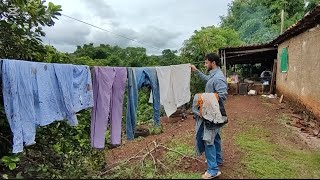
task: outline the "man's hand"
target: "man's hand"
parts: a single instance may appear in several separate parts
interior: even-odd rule
[[[198,69],[193,65],[191,64],[190,66],[192,71],[196,71]]]

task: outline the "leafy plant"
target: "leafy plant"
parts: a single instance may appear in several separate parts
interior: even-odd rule
[[[5,164],[4,165],[10,169],[11,170],[12,170],[16,169],[17,165],[20,160],[20,158],[16,156],[4,156],[1,158],[1,162]]]

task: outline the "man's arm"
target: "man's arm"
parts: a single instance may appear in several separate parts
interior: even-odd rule
[[[206,75],[199,70],[197,68],[196,72],[201,79],[206,82],[209,80],[209,75]]]
[[[206,75],[197,69],[194,65],[190,65],[190,66],[192,70],[192,71],[196,72],[201,79],[206,82],[207,80],[208,82],[209,76]]]
[[[215,86],[216,93],[218,93],[220,99],[224,101],[226,100],[228,92],[227,94],[227,92],[228,88],[226,82],[223,80],[219,78],[220,79],[215,80],[214,84]]]

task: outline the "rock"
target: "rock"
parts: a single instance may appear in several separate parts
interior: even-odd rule
[[[134,135],[135,138],[140,137],[138,136],[146,137],[150,135],[149,129],[141,128],[137,128]]]
[[[303,132],[306,132],[308,130],[304,127],[302,127],[299,129]]]
[[[299,123],[295,123],[294,125],[293,123],[293,126],[299,128],[303,127],[304,126]]]
[[[317,127],[315,126],[317,125],[313,122],[309,122],[309,124],[308,125],[313,128]]]

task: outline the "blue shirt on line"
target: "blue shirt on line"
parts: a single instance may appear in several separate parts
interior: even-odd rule
[[[74,126],[78,124],[76,113],[81,110],[93,106],[93,94],[90,70],[88,66],[77,65],[55,64],[31,62],[16,60],[3,60],[2,71],[4,106],[8,121],[13,134],[13,153],[18,153],[23,151],[23,145],[27,146],[35,144],[36,127],[48,125],[55,121],[59,121],[67,119],[70,125]]]

